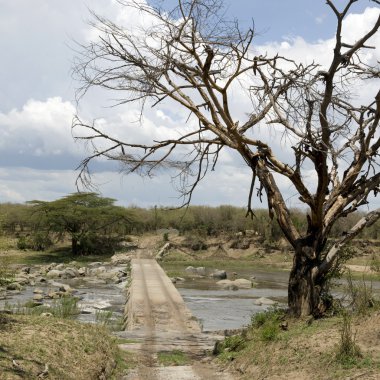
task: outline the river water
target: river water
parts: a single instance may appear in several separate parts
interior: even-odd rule
[[[247,278],[254,276],[254,281],[258,284],[250,289],[228,290],[221,290],[213,279],[192,279],[176,284],[177,288],[182,296],[188,307],[201,323],[204,331],[211,331],[229,329],[238,329],[248,324],[253,314],[266,310],[268,306],[260,306],[255,304],[255,300],[262,297],[268,298],[275,302],[280,306],[286,304],[287,298],[287,285],[289,274],[284,271],[259,271],[249,272],[243,270],[239,272],[239,276]]]
[[[237,272],[237,278],[254,278],[255,285],[252,289],[223,290],[216,284],[217,280],[209,278],[188,278],[182,282],[177,282],[176,286],[193,315],[200,321],[204,331],[210,331],[242,328],[248,324],[255,313],[266,310],[268,306],[255,304],[255,300],[264,297],[276,302],[280,306],[286,305],[287,299],[287,286],[289,274],[287,271],[266,271],[242,269]],[[122,320],[126,297],[124,288],[126,284],[110,284],[95,282],[90,282],[80,279],[59,281],[68,284],[77,291],[73,294],[80,299],[78,307],[83,311],[76,318],[81,321],[93,323],[97,321],[97,314],[104,312],[112,312],[112,320]],[[0,300],[0,309],[4,308],[7,304],[22,305],[33,298],[34,287],[26,286],[21,293],[10,294],[5,300]],[[380,294],[380,281],[366,282],[374,293]],[[38,286],[47,294],[50,285],[42,284]],[[335,295],[340,296],[343,288],[336,288]],[[228,278],[232,278],[233,274],[228,272]],[[55,301],[43,301],[50,303]]]

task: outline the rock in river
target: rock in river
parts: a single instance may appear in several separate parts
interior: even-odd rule
[[[252,281],[246,279],[242,279],[230,280],[224,279],[226,280],[221,280],[217,282],[217,285],[222,287],[224,289],[229,289],[233,290],[240,289],[249,289],[253,287],[253,285]]]

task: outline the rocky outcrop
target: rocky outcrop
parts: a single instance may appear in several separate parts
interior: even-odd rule
[[[254,302],[255,305],[262,306],[272,306],[277,304],[278,303],[268,298],[262,297],[257,299]]]
[[[219,270],[217,269],[211,273],[210,276],[211,277],[217,279],[224,280],[222,279],[227,279],[227,272],[224,270]]]
[[[232,290],[243,289],[249,289],[253,287],[254,285],[252,281],[245,279],[240,279],[232,280],[224,279],[226,280],[221,280],[217,282],[217,285],[224,289]]]

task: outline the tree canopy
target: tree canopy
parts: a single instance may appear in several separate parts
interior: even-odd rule
[[[49,202],[36,200],[28,202],[32,207],[31,210],[34,222],[34,230],[39,233],[43,231],[48,234],[54,234],[61,237],[67,234],[70,236],[72,244],[72,253],[76,255],[81,255],[101,253],[112,253],[116,246],[116,244],[125,233],[126,225],[131,223],[131,215],[125,208],[114,205],[115,200],[109,198],[101,197],[95,193],[84,193],[82,192],[69,195],[57,200]]]
[[[120,0],[127,10],[140,12],[148,21],[139,25],[118,25],[100,15],[94,15],[93,24],[100,36],[82,47],[82,55],[78,58],[75,71],[82,83],[81,96],[94,87],[119,92],[121,104],[139,104],[143,116],[147,106],[159,107],[163,104],[173,104],[190,112],[188,122],[178,125],[179,137],[163,136],[161,140],[137,142],[109,134],[104,123],[88,123],[78,116],[74,122],[77,138],[92,142],[94,150],[81,164],[81,179],[88,180],[88,166],[92,159],[102,156],[120,162],[127,173],[136,172],[151,174],[160,167],[171,167],[177,169],[185,185],[183,193],[188,203],[195,188],[209,170],[214,170],[223,151],[227,149],[237,152],[251,170],[251,183],[246,214],[254,216],[253,197],[266,200],[270,216],[277,221],[283,233],[294,249],[294,263],[289,282],[289,309],[296,316],[322,313],[326,307],[322,297],[327,276],[335,264],[344,245],[365,227],[375,222],[380,216],[380,210],[373,210],[332,246],[328,246],[328,237],[335,223],[368,203],[372,194],[377,195],[380,179],[378,150],[380,145],[379,125],[380,115],[380,92],[378,87],[363,100],[357,96],[361,86],[380,77],[379,62],[365,52],[377,50],[371,43],[380,26],[380,14],[374,19],[363,34],[350,38],[343,35],[343,25],[356,0],[346,1],[344,7],[338,8],[337,2],[326,0],[326,6],[336,17],[336,33],[328,64],[305,60],[301,61],[277,54],[255,52],[255,28],[242,29],[238,22],[225,19],[222,0],[179,0],[178,5],[169,13],[140,1]],[[293,222],[290,210],[279,185],[285,178],[308,211],[306,232],[300,231]],[[235,91],[243,92],[250,102],[243,117],[238,117],[232,107]],[[276,131],[290,148],[285,157],[274,150],[275,142],[270,131]],[[126,128],[136,128],[132,121]],[[191,175],[194,181],[186,182]]]

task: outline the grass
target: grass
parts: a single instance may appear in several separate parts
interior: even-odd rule
[[[123,317],[116,317],[114,313],[112,311],[102,310],[96,310],[95,315],[95,319],[96,323],[106,328],[111,331],[118,331],[122,330],[124,324]]]
[[[73,379],[80,380],[99,378],[102,373],[110,375],[121,355],[117,347],[115,339],[111,337],[105,329],[95,325],[83,324],[68,320],[52,317],[44,317],[32,315],[3,315],[0,325],[0,367],[1,379],[13,380],[22,378],[29,379],[36,379],[38,373],[44,369],[46,363],[49,367],[49,379],[69,380]],[[22,370],[17,371],[11,361],[15,360]]]
[[[347,313],[343,313],[342,326],[341,328],[340,341],[337,347],[336,360],[345,367],[349,368],[356,365],[360,362],[363,357],[362,353],[359,347],[356,343],[356,334],[352,330],[352,325],[351,316]]]
[[[157,354],[157,358],[160,365],[165,366],[180,366],[185,365],[189,363],[189,359],[187,355],[183,352],[178,350],[172,350],[174,351],[160,352]]]
[[[69,296],[64,296],[59,299],[54,301],[50,306],[42,305],[36,306],[33,301],[27,302],[23,305],[11,305],[6,303],[4,309],[13,313],[13,314],[26,315],[32,315],[36,316],[40,315],[44,313],[48,313],[57,318],[69,319],[78,314],[80,311],[77,305],[78,301],[77,297]]]
[[[345,320],[343,315],[317,320],[310,323],[304,320],[298,320],[286,319],[288,324],[286,330],[280,327],[285,316],[281,311],[273,310],[258,314],[252,318],[252,323],[242,334],[227,338],[219,344],[217,352],[219,360],[240,370],[244,368],[244,379],[277,377],[283,379],[295,377],[300,378],[311,378],[316,380],[353,378],[364,371],[380,376],[380,353],[378,349],[380,342],[379,329],[380,316],[376,313],[365,316],[366,320],[361,316],[354,317],[350,320]]]

